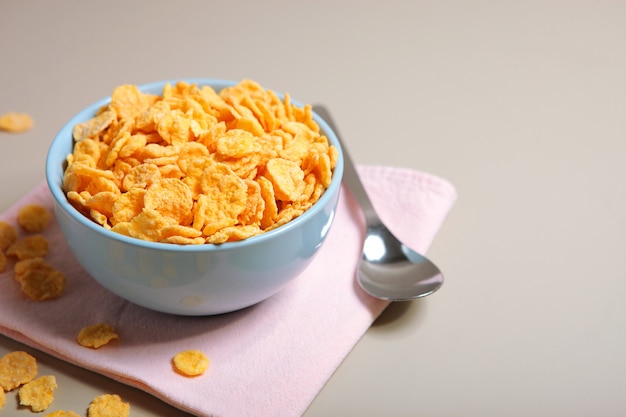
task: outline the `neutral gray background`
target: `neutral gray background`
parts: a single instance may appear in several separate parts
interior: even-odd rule
[[[188,77],[251,79],[302,101],[329,105],[357,163],[410,167],[449,179],[458,189],[459,199],[428,254],[443,268],[447,278],[444,288],[430,298],[407,304],[393,304],[364,336],[307,410],[306,416],[613,416],[626,414],[626,260],[626,3],[617,1],[329,1],[70,1],[0,0],[0,113],[25,110],[35,118],[36,128],[22,135],[0,134],[0,209],[5,210],[44,179],[44,159],[49,143],[63,124],[82,107],[109,94],[116,85]],[[132,416],[183,416],[154,398],[40,354],[44,369],[51,369],[69,389],[54,402],[79,410],[97,393],[113,389],[132,401]],[[0,353],[24,347],[0,336]],[[12,401],[0,414],[8,416],[30,414],[12,409]]]

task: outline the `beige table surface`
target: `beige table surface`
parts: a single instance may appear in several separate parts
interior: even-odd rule
[[[25,110],[37,121],[33,131],[18,135],[0,134],[0,210],[4,210],[44,179],[44,160],[48,145],[59,128],[80,108],[108,94],[116,85],[188,77],[255,79],[268,88],[288,92],[302,102],[323,102],[331,108],[357,163],[401,166],[426,171],[450,180],[458,189],[459,199],[428,254],[446,271],[446,286],[432,297],[412,303],[392,305],[359,342],[309,407],[305,416],[626,416],[626,49],[626,2],[613,1],[328,1],[68,1],[1,0],[0,5],[0,113]],[[55,373],[65,388],[54,404],[81,411],[94,395],[113,390],[131,401],[133,417],[185,415],[148,395],[38,353],[43,370]],[[1,416],[28,416],[11,399]],[[25,347],[0,336],[0,354]]]

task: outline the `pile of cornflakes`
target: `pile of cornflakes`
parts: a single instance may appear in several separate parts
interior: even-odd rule
[[[5,270],[11,258],[15,260],[14,271],[14,277],[21,287],[23,293],[33,300],[42,301],[58,298],[63,293],[66,283],[66,276],[45,260],[48,250],[49,243],[45,236],[39,233],[46,229],[52,216],[48,209],[38,204],[29,204],[21,207],[17,215],[17,223],[27,235],[20,238],[16,229],[10,224],[4,221],[0,221],[0,273]]]
[[[283,99],[251,80],[245,80],[218,92],[210,87],[180,82],[166,85],[161,96],[143,93],[135,85],[123,85],[114,89],[110,104],[100,109],[95,117],[74,127],[73,134],[75,145],[64,174],[63,187],[70,202],[85,215],[104,227],[125,235],[149,241],[182,244],[220,243],[244,239],[274,229],[301,215],[315,203],[329,186],[338,155],[337,150],[320,131],[312,116],[311,106],[295,107],[287,94]]]
[[[5,393],[19,388],[18,394],[20,401],[20,405],[29,406],[33,412],[38,412],[43,411],[49,406],[53,399],[53,392],[56,387],[56,381],[54,376],[42,376],[37,379],[38,368],[36,359],[28,353],[21,351],[14,351],[6,354],[0,360],[0,409],[6,404],[6,397]]]

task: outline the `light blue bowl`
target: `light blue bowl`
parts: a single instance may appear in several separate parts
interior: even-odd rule
[[[108,230],[86,218],[69,203],[62,189],[62,181],[66,158],[73,150],[72,130],[75,125],[93,117],[98,109],[110,101],[110,97],[92,104],[73,117],[60,131],[51,144],[46,161],[46,177],[55,205],[55,214],[68,246],[81,266],[100,284],[117,295],[135,304],[161,312],[191,316],[220,314],[235,311],[258,303],[277,293],[288,283],[297,278],[311,262],[325,239],[333,221],[340,190],[343,168],[343,157],[340,145],[331,128],[316,114],[314,118],[330,141],[340,151],[331,184],[318,202],[301,216],[274,230],[245,240],[217,245],[179,245],[150,242],[128,237]],[[210,85],[217,91],[236,83],[231,81],[207,79],[185,79],[189,84]],[[142,91],[160,95],[166,82],[175,84],[179,79],[148,84],[140,87]]]

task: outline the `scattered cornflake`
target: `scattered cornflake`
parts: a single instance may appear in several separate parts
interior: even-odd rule
[[[80,417],[80,415],[73,411],[69,410],[59,410],[52,412],[45,415],[44,417]]]
[[[0,409],[2,409],[6,404],[6,396],[4,390],[0,389]]]
[[[176,370],[183,375],[188,376],[198,376],[203,374],[207,369],[209,365],[209,359],[204,353],[198,350],[186,350],[176,354],[173,359],[173,364]]]
[[[88,417],[128,417],[130,413],[130,404],[123,401],[119,395],[113,394],[104,394],[96,397],[90,404],[88,408]]]
[[[81,329],[77,337],[78,343],[82,346],[97,349],[113,340],[120,338],[111,325],[104,323],[98,323],[96,324],[87,326]]]
[[[16,262],[14,269],[14,275],[16,280],[20,283],[23,293],[35,301],[43,301],[55,299],[61,296],[65,288],[66,283],[66,279],[65,275],[43,259],[42,257],[35,257]]]
[[[27,232],[42,232],[48,225],[52,216],[50,212],[46,207],[36,204],[29,204],[22,206],[18,212],[17,219],[18,224]]]
[[[6,255],[15,257],[22,260],[40,257],[45,257],[48,251],[48,241],[45,236],[38,234],[28,236],[18,240],[7,248]]]
[[[14,112],[11,112],[0,115],[0,131],[5,131],[13,133],[19,133],[27,131],[31,129],[34,123],[33,119],[29,114],[25,113]]]
[[[16,242],[18,237],[16,229],[8,223],[4,221],[0,221],[0,251],[4,251],[11,245]]]
[[[38,370],[36,359],[28,353],[21,351],[14,351],[8,353],[1,358],[0,359],[0,390],[7,392],[19,387],[31,381],[36,377]]]
[[[19,390],[19,395],[20,405],[25,406],[29,406],[33,412],[40,412],[46,410],[50,405],[54,399],[53,394],[57,386],[56,378],[52,375],[44,375],[33,380],[22,386]]]

